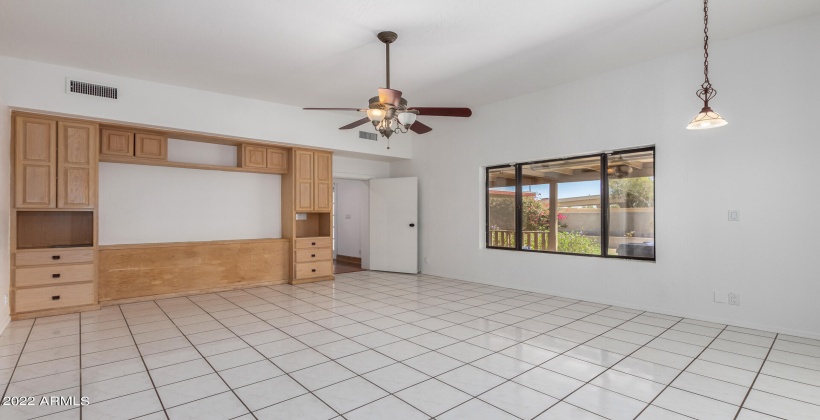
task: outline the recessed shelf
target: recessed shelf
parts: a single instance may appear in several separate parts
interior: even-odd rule
[[[80,247],[93,247],[94,217],[93,211],[17,211],[17,250],[30,249],[71,248]]]
[[[330,213],[298,213],[307,215],[305,219],[297,220],[295,221],[296,237],[327,237],[331,236],[331,220]]]

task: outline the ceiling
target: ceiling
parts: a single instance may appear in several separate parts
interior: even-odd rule
[[[702,45],[702,3],[698,0],[503,0],[423,0],[405,1],[369,0],[71,0],[3,0],[0,4],[0,54],[170,84],[300,106],[363,107],[384,83],[384,48],[374,36],[379,30],[394,30],[400,36],[392,48],[392,87],[403,91],[412,106],[477,106],[502,100],[578,78]],[[718,40],[820,12],[820,0],[714,0],[710,6],[710,35]]]

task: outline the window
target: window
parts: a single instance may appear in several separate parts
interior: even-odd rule
[[[516,171],[515,167],[488,168],[487,174],[488,196],[488,211],[487,215],[490,235],[488,235],[488,245],[499,248],[515,248],[516,216]]]
[[[487,188],[487,247],[525,251],[655,260],[654,213],[654,147],[567,158],[523,163],[512,165],[488,167],[486,176]]]

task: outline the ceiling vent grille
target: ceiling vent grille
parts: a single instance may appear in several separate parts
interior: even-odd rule
[[[359,138],[367,140],[377,141],[378,140],[378,136],[376,133],[372,133],[363,131],[359,131]]]
[[[67,79],[66,82],[67,93],[80,94],[100,97],[114,99],[118,99],[118,88],[69,79]]]

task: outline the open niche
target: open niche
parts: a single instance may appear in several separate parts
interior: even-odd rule
[[[94,218],[92,211],[17,211],[17,249],[31,249],[77,247],[93,247]]]
[[[296,237],[327,237],[331,236],[331,217],[330,213],[297,213],[296,228]]]

